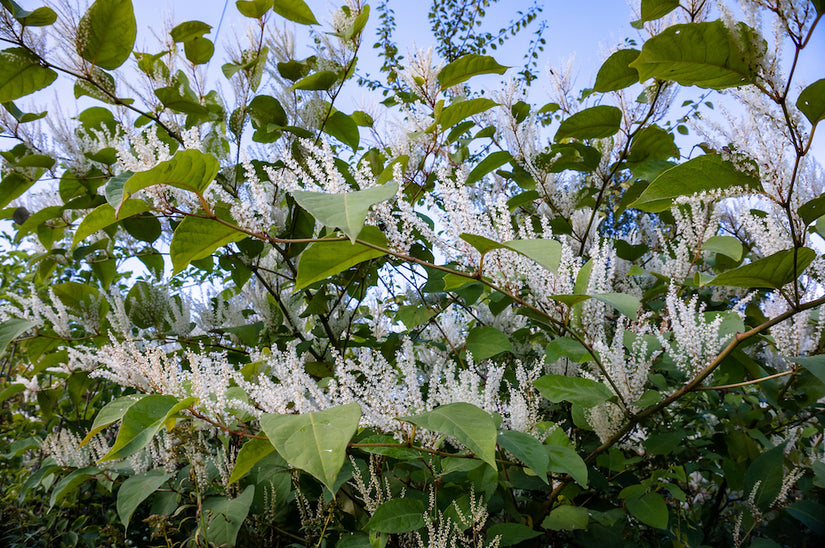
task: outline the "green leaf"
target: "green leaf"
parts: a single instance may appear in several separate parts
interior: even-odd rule
[[[492,543],[493,539],[499,538],[498,546],[512,546],[531,539],[538,537],[542,535],[541,531],[536,531],[525,525],[518,523],[496,523],[487,529],[486,536],[488,543]]]
[[[798,500],[786,508],[787,512],[817,534],[821,536],[825,536],[825,506],[812,500]]]
[[[351,117],[339,111],[335,111],[329,117],[323,127],[323,131],[350,147],[353,151],[357,151],[360,141],[360,134],[358,126]]]
[[[122,65],[131,55],[135,42],[137,30],[133,7],[131,0],[96,0],[81,19],[78,29],[78,52],[82,58],[101,68],[109,70],[115,69]]]
[[[145,200],[130,199],[123,202],[118,211],[117,211],[108,203],[100,205],[87,215],[76,229],[72,245],[76,246],[80,241],[102,229],[117,223],[122,220],[141,213],[151,210],[152,208]]]
[[[549,444],[545,446],[548,456],[549,461],[548,468],[551,472],[569,474],[580,486],[587,487],[588,483],[588,471],[587,466],[582,457],[577,454],[575,450],[570,447],[562,445]]]
[[[391,534],[399,534],[411,532],[422,528],[426,525],[424,517],[427,511],[425,504],[421,500],[409,498],[397,498],[388,501],[380,505],[375,511],[365,528],[370,531],[376,531]]]
[[[38,57],[24,48],[8,48],[0,52],[0,102],[9,102],[47,87],[57,78],[57,73],[50,68],[42,66]]]
[[[217,546],[235,546],[238,534],[242,525],[248,514],[254,499],[255,485],[248,485],[237,498],[221,497],[210,497],[204,501],[203,510],[209,517],[209,522],[204,536]]]
[[[129,457],[147,445],[163,425],[168,413],[176,406],[177,400],[174,396],[151,394],[145,396],[130,406],[123,415],[121,426],[114,444],[107,454],[99,462]]]
[[[825,79],[821,79],[806,87],[801,93],[796,103],[797,108],[805,115],[812,125],[816,125],[819,121],[825,118]]]
[[[580,341],[567,337],[557,337],[548,344],[545,349],[545,363],[552,363],[560,359],[565,358],[581,363],[594,360],[594,358],[588,349]]]
[[[614,397],[612,391],[604,384],[590,379],[578,377],[570,377],[562,375],[545,375],[535,380],[533,384],[545,398],[555,403],[567,401],[589,408],[600,404]]]
[[[0,0],[0,2],[12,15],[20,23],[25,26],[30,26],[34,27],[47,26],[52,24],[56,21],[57,15],[54,10],[48,7],[40,7],[30,11],[24,9],[12,0]]]
[[[297,23],[307,25],[316,25],[318,22],[308,5],[302,0],[274,0],[273,5],[273,10],[284,18]]]
[[[796,251],[796,272],[794,268],[794,250],[784,250],[721,274],[712,279],[707,285],[756,288],[769,288],[778,289],[790,282],[803,273],[816,256],[816,252],[811,249],[802,247]]]
[[[737,261],[741,260],[743,253],[743,247],[738,238],[731,236],[726,236],[719,235],[710,237],[703,245],[701,250],[714,253],[719,253]]]
[[[143,394],[135,394],[121,397],[111,401],[104,406],[98,413],[94,421],[91,429],[86,435],[80,443],[80,447],[86,445],[94,436],[107,427],[122,419],[128,409],[141,399],[147,395]]]
[[[669,519],[667,504],[664,498],[657,493],[648,493],[638,498],[631,498],[626,501],[627,508],[630,514],[643,523],[652,527],[660,529],[666,529],[668,524],[668,517]]]
[[[299,80],[292,85],[290,89],[299,90],[325,91],[331,89],[338,80],[340,76],[335,71],[323,70],[309,75]]]
[[[195,38],[198,38],[211,31],[212,26],[200,21],[195,20],[191,21],[186,21],[175,26],[170,32],[173,41],[177,43],[186,42]]]
[[[753,499],[754,504],[760,511],[765,512],[769,509],[780,492],[784,476],[784,451],[785,443],[760,454],[749,466],[744,479],[744,496],[751,497],[754,489],[756,489],[756,493]]]
[[[191,262],[211,256],[217,249],[230,243],[239,241],[246,238],[246,234],[232,227],[213,219],[190,216],[186,216],[174,231],[169,248],[169,252],[173,267],[173,275],[185,269]]]
[[[820,355],[800,357],[786,357],[786,359],[793,361],[801,365],[825,384],[825,354],[820,354]]]
[[[215,49],[213,42],[207,38],[203,37],[196,37],[189,40],[184,43],[184,50],[186,58],[195,65],[199,65],[207,63],[213,56]]]
[[[252,438],[245,443],[238,452],[232,472],[229,479],[228,483],[231,484],[239,480],[252,469],[255,464],[274,450],[273,446],[268,439],[262,439]]]
[[[2,353],[9,344],[15,339],[30,329],[37,326],[39,324],[24,319],[16,318],[11,318],[0,323],[0,353]]]
[[[359,263],[384,256],[387,253],[359,243],[354,244],[345,240],[332,240],[328,242],[322,241],[316,242],[309,246],[301,255],[297,269],[297,273],[295,289],[300,290],[318,281],[325,280]],[[382,247],[387,245],[385,236],[377,227],[366,226],[361,233],[361,239]]]
[[[481,179],[486,175],[495,169],[513,160],[512,155],[507,151],[495,151],[488,155],[471,170],[466,179],[465,184],[470,185]]]
[[[0,207],[5,207],[13,200],[21,195],[35,183],[36,179],[25,176],[18,172],[13,171],[5,174],[0,184]]]
[[[804,223],[807,225],[825,215],[825,194],[821,194],[821,195],[807,202],[799,207],[797,211]]]
[[[338,194],[331,194],[320,192],[294,191],[293,196],[298,204],[312,215],[321,223],[328,227],[341,229],[350,239],[354,243],[363,228],[365,219],[370,206],[394,197],[398,189],[398,184],[393,182],[363,190]]]
[[[482,255],[494,249],[508,249],[533,260],[551,272],[556,272],[560,262],[562,247],[557,240],[539,239],[512,240],[500,243],[485,237],[463,233],[459,237],[474,246]]]
[[[641,21],[645,22],[655,20],[663,17],[675,9],[679,7],[679,0],[641,0],[641,4],[640,8],[641,14]]]
[[[347,445],[355,433],[361,416],[360,406],[355,402],[345,405],[305,414],[291,415],[265,414],[260,420],[262,428],[278,453],[292,466],[305,471],[320,481],[332,491],[336,478],[344,463]]]
[[[454,126],[459,122],[471,116],[484,112],[497,105],[496,102],[488,98],[472,98],[474,99],[462,100],[452,104],[443,109],[435,121],[445,130]]]
[[[758,61],[752,58],[762,53],[749,43],[756,39],[756,32],[742,24],[734,31],[740,36],[736,36],[720,21],[673,25],[646,41],[639,56],[630,66],[638,70],[641,82],[651,78],[673,81],[685,86],[719,89],[744,85],[755,80]]]
[[[51,494],[49,502],[49,511],[53,508],[55,504],[64,498],[68,494],[87,481],[96,473],[100,470],[95,467],[85,467],[87,468],[77,469],[61,479],[54,487]]]
[[[660,212],[671,208],[673,198],[681,196],[691,196],[699,193],[740,187],[746,189],[761,189],[761,183],[753,175],[739,170],[731,163],[714,154],[705,154],[697,157],[662,172],[641,194],[630,206],[647,212]]]
[[[497,440],[498,445],[507,450],[531,469],[538,476],[546,483],[548,483],[547,474],[549,459],[547,449],[535,437],[520,431],[509,430],[499,432]]]
[[[192,149],[178,151],[171,159],[160,163],[151,169],[134,174],[124,182],[122,192],[122,200],[124,200],[139,190],[157,184],[165,184],[193,192],[202,197],[203,193],[216,176],[220,168],[219,161],[214,156]]]
[[[594,86],[595,91],[606,92],[620,90],[639,82],[639,75],[637,71],[629,66],[639,55],[641,51],[634,49],[620,49],[609,56],[599,69]]]
[[[466,340],[466,348],[473,356],[475,363],[479,363],[503,352],[512,352],[512,347],[507,335],[493,327],[484,326],[472,328],[469,333]]]
[[[134,512],[138,506],[158,489],[164,483],[174,475],[168,474],[161,470],[151,470],[144,473],[133,476],[125,480],[118,490],[117,497],[117,511],[121,521],[126,529]]]
[[[496,469],[495,452],[497,433],[496,424],[488,413],[471,404],[462,402],[457,402],[440,406],[433,410],[418,416],[404,417],[400,419],[426,429],[452,436],[464,445],[478,457],[492,467]]]
[[[675,144],[675,140],[673,134],[666,131],[660,127],[654,124],[644,128],[633,137],[627,160],[628,164],[638,164],[644,162],[651,163],[657,161],[664,161],[673,157],[679,157],[679,149]],[[635,165],[631,169],[636,169]]]
[[[554,141],[559,141],[568,138],[580,139],[603,138],[610,137],[619,131],[622,116],[621,110],[614,106],[598,105],[578,112],[561,122],[560,126],[554,137]]]
[[[446,89],[459,84],[474,76],[484,74],[503,74],[509,67],[500,65],[493,57],[475,54],[467,54],[450,63],[441,69],[437,77],[438,82],[442,89]]]
[[[637,319],[637,312],[641,305],[640,300],[632,295],[621,293],[608,293],[604,294],[593,294],[589,296],[603,302],[611,306],[628,318],[634,321]]]
[[[587,529],[589,522],[589,513],[586,508],[569,505],[561,505],[552,510],[542,523],[543,528],[557,531],[583,529]]]

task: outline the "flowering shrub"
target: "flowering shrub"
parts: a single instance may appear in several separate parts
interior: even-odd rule
[[[156,53],[135,50],[136,25],[130,0],[95,0],[83,14],[44,6],[31,11],[4,0],[0,24],[0,126],[16,144],[2,153],[1,208],[16,230],[3,249],[0,325],[4,541],[5,545],[126,543],[165,546],[499,546],[594,545],[753,546],[814,545],[825,532],[825,356],[822,352],[825,295],[825,178],[811,151],[816,127],[825,116],[825,78],[802,85],[796,71],[825,11],[818,1],[746,0],[737,11],[700,0],[641,0],[637,38],[606,57],[591,88],[575,93],[569,67],[538,76],[527,65],[519,81],[485,51],[494,36],[477,34],[464,51],[446,37],[439,48],[400,58],[392,41],[393,13],[381,2],[379,48],[391,68],[386,83],[353,78],[370,7],[355,0],[338,9],[324,28],[302,0],[249,0],[235,3],[252,27],[247,41],[227,50],[223,86],[211,90],[206,67],[215,54],[210,25],[192,20],[173,26]],[[60,76],[70,79],[76,96],[96,103],[68,121],[57,112],[25,113],[13,102],[50,86]],[[370,111],[339,111],[342,93],[382,88],[387,99]],[[312,28],[316,54],[301,60],[282,19]],[[449,0],[430,15],[443,35],[456,5],[486,7],[488,3]],[[473,87],[480,75],[504,75],[500,91]],[[549,103],[533,105],[532,81],[550,91]],[[719,92],[726,109],[714,111],[708,93]],[[130,58],[142,84],[127,85]],[[679,148],[688,133],[703,143]],[[536,18],[531,10],[512,32]]]

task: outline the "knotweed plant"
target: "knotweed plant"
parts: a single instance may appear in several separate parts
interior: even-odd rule
[[[279,546],[635,546],[814,545],[825,532],[825,356],[822,337],[825,324],[825,177],[815,154],[815,133],[825,115],[825,79],[799,70],[822,46],[822,0],[741,0],[739,4],[642,0],[630,38],[607,54],[593,82],[575,83],[572,64],[535,71],[544,24],[535,32],[521,73],[500,64],[488,53],[538,20],[539,5],[522,12],[497,34],[483,30],[488,0],[435,0],[430,14],[435,46],[401,57],[394,41],[394,2],[346,1],[323,24],[302,0],[236,1],[250,28],[217,45],[210,24],[188,20],[154,30],[160,43],[146,51],[135,48],[137,31],[131,0],[97,0],[85,6],[49,5],[30,10],[0,1],[0,127],[3,138],[0,213],[12,230],[2,247],[0,310],[2,545]],[[55,81],[81,105],[75,116],[33,105]],[[384,60],[381,81],[358,72],[372,39]],[[352,111],[345,97],[374,93],[371,106]],[[365,34],[370,16],[379,20],[375,38]],[[302,39],[314,49],[302,58]]]

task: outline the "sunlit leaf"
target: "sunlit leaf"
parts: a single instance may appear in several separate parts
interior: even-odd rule
[[[38,57],[27,50],[22,48],[11,48],[0,51],[0,102],[8,102],[30,94],[47,87],[57,78],[57,73],[50,68],[42,66]]]
[[[544,397],[555,403],[567,401],[589,408],[600,404],[614,397],[612,391],[604,384],[590,379],[579,377],[570,377],[563,375],[545,375],[534,381],[534,385]]]
[[[298,204],[324,225],[330,228],[339,228],[354,242],[363,228],[367,213],[371,206],[394,197],[398,189],[397,183],[392,182],[382,185],[368,188],[364,190],[333,194],[320,192],[300,191],[294,191],[293,196]]]
[[[275,0],[272,2],[274,11],[283,17],[289,20],[300,24],[309,25],[316,25],[318,22],[308,5],[302,0]]]
[[[799,248],[794,254],[794,250],[785,250],[728,271],[717,276],[707,285],[737,287],[760,288],[770,288],[777,289],[791,282],[803,272],[816,256],[816,252],[808,248]],[[796,270],[793,266],[796,261]]]
[[[384,256],[386,252],[365,245],[344,240],[333,240],[328,242],[320,241],[311,244],[301,255],[297,269],[296,290],[302,289],[318,281],[324,280],[362,262]],[[387,243],[384,235],[377,228],[368,226],[364,228],[360,236],[364,240],[382,247],[386,247]]]
[[[629,66],[640,54],[639,50],[633,49],[620,49],[609,56],[599,69],[594,86],[595,91],[606,92],[622,89],[639,82],[639,75],[636,69]]]
[[[493,57],[475,54],[467,54],[450,63],[441,69],[437,77],[438,82],[442,89],[446,89],[459,84],[474,76],[485,74],[503,74],[509,67],[500,65]]]
[[[174,231],[169,247],[169,252],[173,267],[173,275],[185,269],[193,261],[205,258],[211,255],[219,248],[233,242],[237,242],[246,238],[247,234],[229,225],[214,219],[191,216],[186,216]]]
[[[122,65],[131,55],[135,42],[137,30],[135,17],[131,0],[96,0],[80,20],[77,39],[78,53],[86,60],[101,68],[109,70],[115,69]]]

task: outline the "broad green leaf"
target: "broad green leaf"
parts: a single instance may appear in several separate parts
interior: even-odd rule
[[[351,117],[339,111],[335,111],[329,117],[323,127],[323,131],[350,147],[353,151],[357,151],[360,141],[360,134],[358,126]]]
[[[76,469],[66,476],[61,479],[54,487],[50,496],[49,503],[49,511],[53,508],[55,504],[64,498],[68,494],[87,481],[100,470],[94,466],[80,469]]]
[[[786,511],[792,516],[820,536],[825,536],[825,506],[812,500],[798,500],[786,508]]]
[[[495,151],[488,155],[471,170],[466,179],[465,184],[470,185],[480,180],[486,175],[495,169],[513,160],[512,155],[507,151]]]
[[[801,365],[825,384],[825,354],[819,354],[819,355],[799,357],[787,357],[785,358]]]
[[[11,48],[0,51],[0,102],[9,102],[49,86],[57,77],[57,73],[50,68],[42,66],[38,57],[27,50],[22,48]]]
[[[210,32],[212,27],[205,22],[195,20],[183,22],[177,25],[169,32],[174,42],[179,43],[188,41],[202,36]]]
[[[743,247],[738,238],[731,236],[726,236],[719,235],[710,237],[703,245],[701,250],[714,253],[719,253],[737,261],[741,260],[743,253]]]
[[[548,453],[545,447],[534,437],[523,432],[511,430],[499,432],[497,440],[498,445],[507,450],[531,469],[538,476],[546,483],[548,483],[547,472],[549,461]]]
[[[21,383],[12,383],[0,392],[0,403],[1,403],[15,395],[25,391],[26,389],[25,385]]]
[[[124,171],[109,179],[104,188],[104,194],[108,203],[114,208],[118,208],[124,200],[123,191],[124,184],[135,174],[130,171]]]
[[[237,481],[250,471],[255,464],[274,450],[273,446],[268,439],[259,439],[253,438],[244,443],[244,444],[238,452],[232,472],[228,483],[231,484]]]
[[[236,7],[241,14],[247,17],[258,19],[262,17],[271,8],[273,3],[272,0],[238,0],[236,3]]]
[[[569,505],[562,505],[553,509],[547,517],[542,521],[542,526],[546,529],[557,531],[587,529],[589,522],[589,513],[586,508]]]
[[[80,443],[80,448],[85,445],[98,433],[110,425],[122,419],[128,409],[141,399],[147,395],[143,394],[135,394],[121,397],[111,401],[104,406],[98,413],[94,421],[91,429],[86,435]]]
[[[75,246],[84,239],[100,230],[132,216],[148,211],[153,208],[144,200],[132,199],[127,199],[120,207],[118,211],[108,203],[100,205],[91,212],[85,216],[75,232],[72,245]]]
[[[583,344],[576,340],[568,337],[557,337],[548,344],[545,349],[545,363],[552,363],[560,359],[565,358],[581,363],[588,361],[592,361],[594,358],[590,352]]]
[[[213,42],[207,38],[203,37],[197,37],[189,40],[184,43],[184,50],[185,56],[189,61],[195,65],[206,64],[213,56],[215,49]]]
[[[427,509],[425,505],[421,500],[410,498],[396,498],[381,504],[376,510],[366,526],[366,530],[392,534],[398,534],[411,532],[423,528],[426,524],[424,519]]]
[[[398,189],[398,184],[394,182],[369,188],[364,190],[334,194],[320,192],[294,191],[293,196],[298,204],[312,215],[321,223],[328,227],[341,229],[350,239],[354,243],[363,228],[365,219],[369,209],[373,205],[389,199],[395,196]]]
[[[248,485],[243,492],[235,498],[223,497],[211,497],[205,500],[203,506],[203,512],[210,517],[204,537],[217,546],[235,546],[238,534],[242,525],[248,514],[254,499],[255,485]]]
[[[790,282],[803,273],[816,256],[816,252],[808,248],[799,248],[796,254],[796,272],[794,268],[794,250],[785,250],[720,274],[707,283],[713,286],[745,287],[752,288],[769,288],[778,289]]]
[[[284,18],[297,23],[307,25],[316,25],[318,22],[308,5],[302,0],[274,0],[273,5],[273,10]]]
[[[214,219],[190,216],[186,216],[173,233],[169,248],[169,252],[173,267],[173,275],[185,269],[191,262],[211,256],[218,248],[233,242],[237,242],[246,238],[247,234]]]
[[[588,483],[588,471],[587,466],[582,457],[578,455],[574,449],[564,445],[549,444],[545,446],[549,460],[548,469],[552,472],[569,474],[580,486],[587,487]]]
[[[660,212],[671,208],[673,198],[681,196],[690,196],[703,192],[736,188],[751,189],[761,189],[761,183],[753,175],[739,170],[731,163],[714,154],[705,154],[697,157],[662,172],[642,193],[637,200],[629,206],[649,212]]]
[[[496,523],[487,529],[486,536],[488,543],[492,543],[493,539],[498,537],[499,541],[498,545],[503,547],[516,545],[528,540],[538,537],[542,535],[541,531],[536,531],[525,525],[518,523]]]
[[[7,172],[0,183],[0,208],[7,206],[12,201],[21,195],[35,183],[36,179],[25,176],[18,172]]]
[[[797,211],[806,226],[810,224],[821,217],[825,216],[825,194],[821,194],[820,196],[811,200],[800,206]]]
[[[101,458],[101,462],[128,457],[147,445],[163,425],[168,413],[176,406],[177,400],[174,396],[151,394],[145,396],[130,406],[123,415],[120,429],[114,444],[108,453]]]
[[[347,446],[356,431],[361,415],[361,408],[356,402],[306,414],[294,415],[264,414],[260,421],[262,428],[276,450],[291,466],[305,471],[320,481],[332,491],[337,477],[344,463]]]
[[[399,307],[395,317],[403,323],[408,330],[411,330],[424,323],[430,320],[437,313],[433,310],[419,305],[405,305]]]
[[[323,70],[309,75],[299,80],[292,85],[290,89],[299,90],[325,91],[331,89],[336,82],[338,81],[339,77],[338,73],[328,70]]]
[[[667,504],[664,498],[657,493],[649,493],[637,498],[630,498],[625,502],[629,513],[643,523],[652,527],[660,529],[666,529],[668,524],[668,511]]]
[[[616,134],[619,130],[622,117],[621,110],[614,106],[598,105],[578,112],[562,121],[554,138],[554,142],[569,138],[580,139],[605,138]]]
[[[161,470],[150,470],[144,473],[133,476],[125,480],[118,490],[117,497],[117,511],[121,521],[127,530],[131,518],[134,512],[139,505],[156,491],[160,486],[173,476],[173,474],[168,474]]]
[[[512,346],[507,336],[501,331],[493,327],[485,326],[472,328],[469,333],[466,340],[466,348],[473,356],[475,363],[479,363],[503,352],[512,352]]]
[[[600,404],[614,397],[612,391],[604,384],[590,379],[578,377],[570,377],[562,375],[545,375],[535,380],[533,384],[545,398],[555,403],[567,401],[589,408]]]
[[[0,0],[0,2],[18,22],[25,26],[38,27],[51,25],[56,21],[57,15],[54,10],[48,7],[40,7],[30,11],[24,9],[18,4],[12,0]]]
[[[825,118],[825,79],[821,79],[806,87],[801,93],[796,103],[796,105],[799,109],[814,126],[817,122]]]
[[[499,249],[507,249],[513,251],[533,260],[551,272],[556,272],[560,262],[562,247],[557,240],[539,239],[512,240],[501,243],[482,236],[463,233],[459,237],[474,246],[482,255],[492,250]]]
[[[637,164],[643,162],[651,163],[657,161],[664,161],[674,157],[678,158],[680,153],[678,148],[675,144],[675,140],[673,134],[666,131],[660,127],[654,124],[644,128],[633,137],[627,160],[627,164]]]
[[[749,497],[753,496],[753,502],[760,511],[766,512],[771,506],[781,490],[784,476],[784,453],[785,443],[764,452],[755,459],[749,466],[744,479],[744,496]],[[753,489],[757,489],[754,497]]]
[[[635,321],[637,318],[637,312],[641,305],[639,299],[630,294],[620,293],[608,293],[604,294],[593,294],[589,296],[603,302],[611,306],[628,318]]]
[[[608,92],[623,89],[631,85],[639,82],[639,73],[628,65],[639,56],[640,51],[635,49],[620,49],[609,56],[599,69],[594,86],[595,90],[601,92]]]
[[[400,419],[426,429],[452,436],[465,446],[479,458],[494,468],[496,467],[495,456],[495,450],[497,435],[496,424],[488,413],[471,404],[463,402],[458,402],[440,406],[429,412],[416,416],[404,417]]]
[[[740,36],[736,36],[720,21],[673,25],[646,41],[639,56],[630,66],[638,70],[641,82],[651,78],[674,81],[682,85],[718,89],[740,86],[755,81],[758,62],[754,57],[763,54],[758,50],[764,48],[759,44],[746,44],[757,39],[755,31],[740,23],[735,32]]]
[[[555,143],[551,145],[549,153],[542,153],[537,157],[537,161],[541,168],[551,173],[560,173],[567,170],[583,172],[591,172],[596,170],[601,160],[602,155],[598,149],[580,142],[571,142],[567,143]]]
[[[151,169],[134,174],[123,183],[122,201],[141,189],[158,184],[165,184],[193,192],[200,197],[209,185],[215,178],[220,168],[219,161],[214,156],[192,149],[178,151],[171,159],[160,163]]]
[[[77,46],[79,55],[86,60],[103,69],[110,70],[120,67],[131,55],[135,42],[137,30],[133,7],[131,0],[96,0],[81,19],[78,29]]]
[[[300,290],[318,281],[324,280],[362,262],[384,256],[387,253],[359,243],[354,244],[348,241],[336,239],[328,242],[322,241],[316,242],[309,246],[301,255],[297,269],[297,273],[295,289]],[[368,226],[362,231],[361,239],[382,247],[387,245],[386,239],[382,232],[375,227]]]
[[[496,102],[488,98],[472,98],[474,99],[462,100],[452,104],[443,109],[435,121],[445,130],[451,128],[459,122],[473,115],[484,112],[497,105]]]
[[[663,17],[675,9],[679,7],[679,0],[641,0],[640,13],[641,11],[641,21],[645,22],[655,20]]]
[[[437,77],[438,82],[442,89],[450,88],[463,82],[474,76],[484,74],[503,74],[509,67],[500,65],[493,57],[475,54],[467,54],[450,63],[441,69]]]
[[[5,349],[13,340],[32,328],[37,326],[39,324],[24,319],[16,318],[11,318],[0,323],[0,353],[2,353]]]

